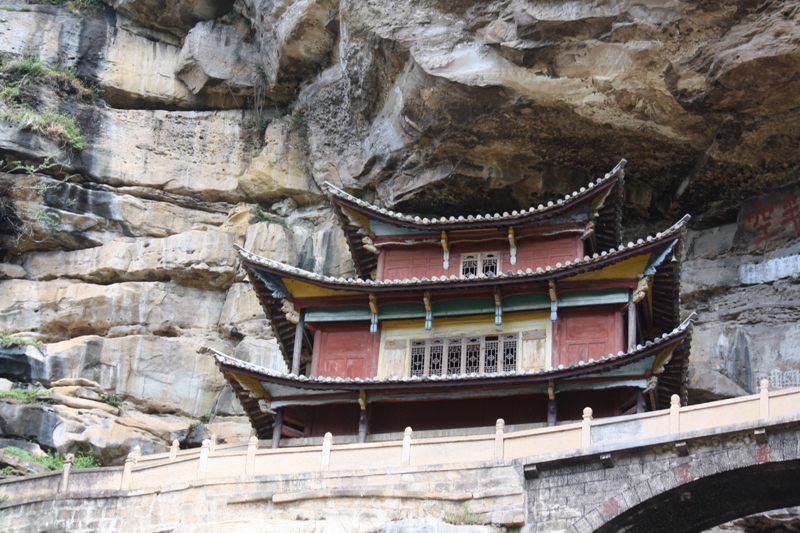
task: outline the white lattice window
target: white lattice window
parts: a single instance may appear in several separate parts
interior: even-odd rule
[[[480,253],[461,254],[461,277],[477,276],[480,274],[487,276],[493,276],[497,275],[500,269],[500,256],[498,252],[484,252]]]
[[[410,376],[467,374],[472,373],[492,373],[513,371],[517,369],[518,334],[473,337],[455,337],[444,339],[417,340],[411,342]]]

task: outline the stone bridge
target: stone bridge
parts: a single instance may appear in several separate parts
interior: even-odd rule
[[[418,439],[409,428],[401,439],[361,444],[336,444],[329,434],[319,445],[262,450],[254,437],[246,446],[215,446],[207,440],[202,448],[141,457],[134,450],[124,466],[61,472],[0,483],[0,494],[9,498],[0,507],[0,529],[7,531],[166,531],[183,532],[242,531],[257,527],[259,531],[381,531],[392,521],[410,517],[448,517],[449,521],[480,522],[528,532],[694,532],[756,512],[800,504],[800,389],[770,391],[764,382],[760,394],[683,408],[675,397],[669,410],[594,421],[588,407],[581,422],[553,427],[518,430],[499,424],[477,435]]]

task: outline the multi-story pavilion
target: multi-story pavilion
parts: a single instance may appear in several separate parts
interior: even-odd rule
[[[690,328],[678,318],[679,245],[688,216],[658,235],[625,244],[620,243],[624,159],[612,172],[556,202],[510,213],[429,219],[396,213],[364,202],[326,183],[352,252],[358,278],[344,279],[315,274],[240,250],[243,265],[267,315],[291,371],[286,375],[215,352],[218,365],[246,410],[260,439],[273,435],[275,446],[281,436],[356,435],[363,442],[368,433],[397,432],[410,425],[416,430],[491,426],[500,417],[510,424],[549,423],[580,418],[584,407],[591,406],[597,418],[668,407],[671,394],[686,395],[685,376]]]

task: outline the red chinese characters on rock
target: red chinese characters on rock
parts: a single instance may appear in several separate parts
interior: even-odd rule
[[[772,193],[748,205],[743,206],[740,221],[740,230],[745,238],[754,246],[765,246],[776,240],[787,240],[792,239],[800,235],[800,198],[798,194],[800,188],[794,187]]]

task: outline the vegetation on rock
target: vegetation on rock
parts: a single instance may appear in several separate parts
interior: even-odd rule
[[[24,450],[13,446],[5,448],[5,452],[15,456],[24,461],[41,464],[52,470],[59,470],[63,468],[66,457],[62,454],[52,452],[43,457],[35,456]],[[73,468],[79,469],[86,468],[92,468],[101,466],[98,460],[91,455],[79,451],[74,457]]]
[[[286,221],[282,218],[272,214],[265,212],[261,206],[255,205],[252,209],[252,213],[255,217],[258,223],[266,222],[271,223],[278,224],[286,228],[288,228]]]
[[[52,111],[39,112],[33,109],[23,100],[21,88],[34,80],[38,80],[53,83],[82,98],[94,96],[94,90],[79,80],[71,69],[54,69],[46,65],[35,55],[30,55],[2,66],[2,72],[8,74],[13,81],[5,81],[0,89],[0,100],[8,107],[0,112],[0,119],[16,122],[21,128],[62,143],[67,149],[79,151],[85,149],[85,141],[78,123],[72,118],[60,113]]]
[[[42,342],[38,340],[33,340],[21,338],[14,336],[0,333],[0,347],[6,348],[16,346],[33,346],[38,347],[42,345]]]
[[[0,399],[11,399],[21,403],[39,405],[52,403],[49,398],[50,392],[36,387],[35,389],[12,389],[5,391],[0,391]]]
[[[116,394],[112,393],[108,393],[101,396],[101,401],[105,403],[114,407],[118,407],[122,404],[122,399]]]

